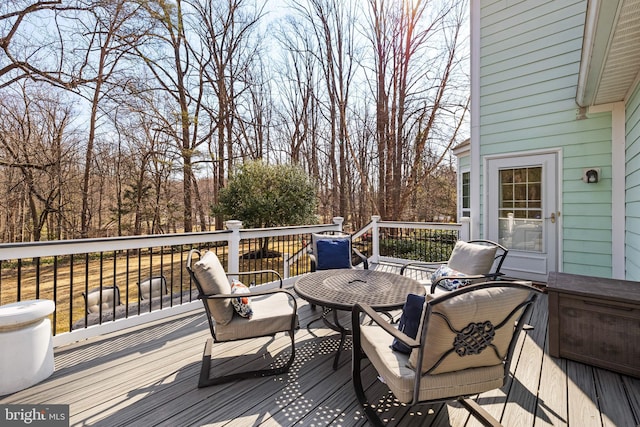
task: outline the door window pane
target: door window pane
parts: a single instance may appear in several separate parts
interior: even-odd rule
[[[513,171],[514,170],[511,169],[507,170],[501,170],[500,173],[500,179],[502,183],[512,183],[513,181]]]
[[[543,219],[542,214],[542,196],[541,192],[542,186],[542,167],[527,167],[523,168],[504,169],[499,171],[499,186],[500,190],[499,201],[499,242],[508,248],[517,250],[541,252],[543,247],[542,236]]]

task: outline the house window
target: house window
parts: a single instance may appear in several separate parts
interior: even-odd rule
[[[461,195],[462,193],[461,204],[461,217],[470,217],[470,172],[462,172]]]

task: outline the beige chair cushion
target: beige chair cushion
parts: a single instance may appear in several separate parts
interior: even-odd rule
[[[521,289],[493,287],[464,293],[441,303],[436,302],[429,320],[428,329],[426,337],[426,347],[421,372],[425,373],[434,366],[445,353],[453,348],[453,343],[457,334],[449,329],[446,321],[440,316],[433,313],[440,313],[448,319],[454,329],[461,331],[471,323],[480,323],[489,321],[496,327],[503,322],[512,310],[529,297],[529,291]],[[514,320],[520,315],[522,310],[518,310],[500,329],[494,330],[495,334],[492,343],[497,349],[498,354],[490,345],[478,354],[472,354],[461,356],[454,352],[447,355],[430,374],[437,374],[457,371],[469,368],[502,365],[502,359],[506,356],[509,344],[513,334]],[[418,349],[413,349],[409,359],[409,365],[415,368],[418,358]]]
[[[153,277],[140,282],[139,287],[141,296],[144,300],[154,298],[167,294],[167,290],[166,279],[163,277]]]
[[[458,241],[456,244],[447,264],[452,269],[463,273],[469,275],[487,274],[491,272],[491,269],[495,259],[497,247]]]
[[[204,295],[231,294],[231,286],[223,267],[215,253],[208,251],[193,265],[193,273],[200,284]],[[207,300],[208,307],[217,325],[225,325],[232,321],[234,311],[231,300],[231,298],[225,299]]]
[[[252,308],[254,313],[251,319],[239,316],[234,316],[231,321],[224,325],[218,324],[216,327],[216,341],[223,341],[237,340],[259,336],[264,336],[291,330],[291,326],[292,316],[296,315],[291,301],[287,294],[283,293],[277,293],[273,294],[253,297],[250,298]]]
[[[410,356],[391,350],[389,336],[383,329],[377,326],[361,326],[361,345],[371,363],[392,392],[400,402],[407,403],[412,401],[415,371],[408,366]],[[468,369],[435,375],[425,375],[421,378],[419,396],[419,400],[433,400],[479,393],[504,386],[505,376],[504,364],[494,365],[495,366]]]
[[[114,306],[119,305],[119,291],[114,290],[113,286],[108,288],[98,289],[91,290],[87,296],[87,309],[89,313],[98,313],[100,310],[100,295],[102,292],[102,310],[113,309]]]

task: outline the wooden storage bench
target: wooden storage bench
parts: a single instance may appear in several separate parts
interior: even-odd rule
[[[563,357],[640,378],[640,282],[636,282],[570,274],[551,272],[548,277],[549,325],[549,354],[554,357]]]

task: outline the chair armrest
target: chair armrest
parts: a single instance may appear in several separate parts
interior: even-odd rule
[[[227,277],[236,275],[238,276],[256,274],[254,275],[268,273],[273,274],[277,276],[279,281],[279,288],[282,288],[283,284],[283,279],[281,275],[278,271],[270,269],[266,269],[264,270],[259,270],[240,272],[230,273],[226,273]],[[256,285],[259,286],[261,285]]]
[[[352,247],[352,251],[362,260],[363,264],[363,268],[366,270],[368,270],[368,261],[367,257],[354,247]]]
[[[198,254],[198,257],[202,256],[200,250],[196,249],[191,249],[189,252],[186,263],[186,267],[189,272],[192,272],[192,260],[193,254]]]
[[[447,261],[442,261],[438,262],[411,262],[403,265],[400,271],[400,275],[404,275],[405,270],[410,267],[415,268],[426,270],[433,272],[439,267],[447,264]]]
[[[310,252],[308,254],[310,261],[310,272],[314,272],[317,271],[317,262],[315,254],[314,254]]]
[[[419,342],[403,333],[382,317],[367,304],[356,304],[352,310],[352,320],[353,334],[359,333],[360,327],[360,314],[363,313],[371,319],[375,323],[394,338],[399,340],[411,348],[416,348],[420,346]]]
[[[236,294],[220,294],[206,295],[202,294],[197,297],[203,299],[218,299],[235,298],[239,296],[247,297],[251,297],[260,296],[278,293],[286,293],[294,302],[295,306],[297,306],[295,299],[295,297],[291,291],[287,289],[276,288],[274,289],[266,289],[260,290],[255,288],[249,288],[250,293]]]

